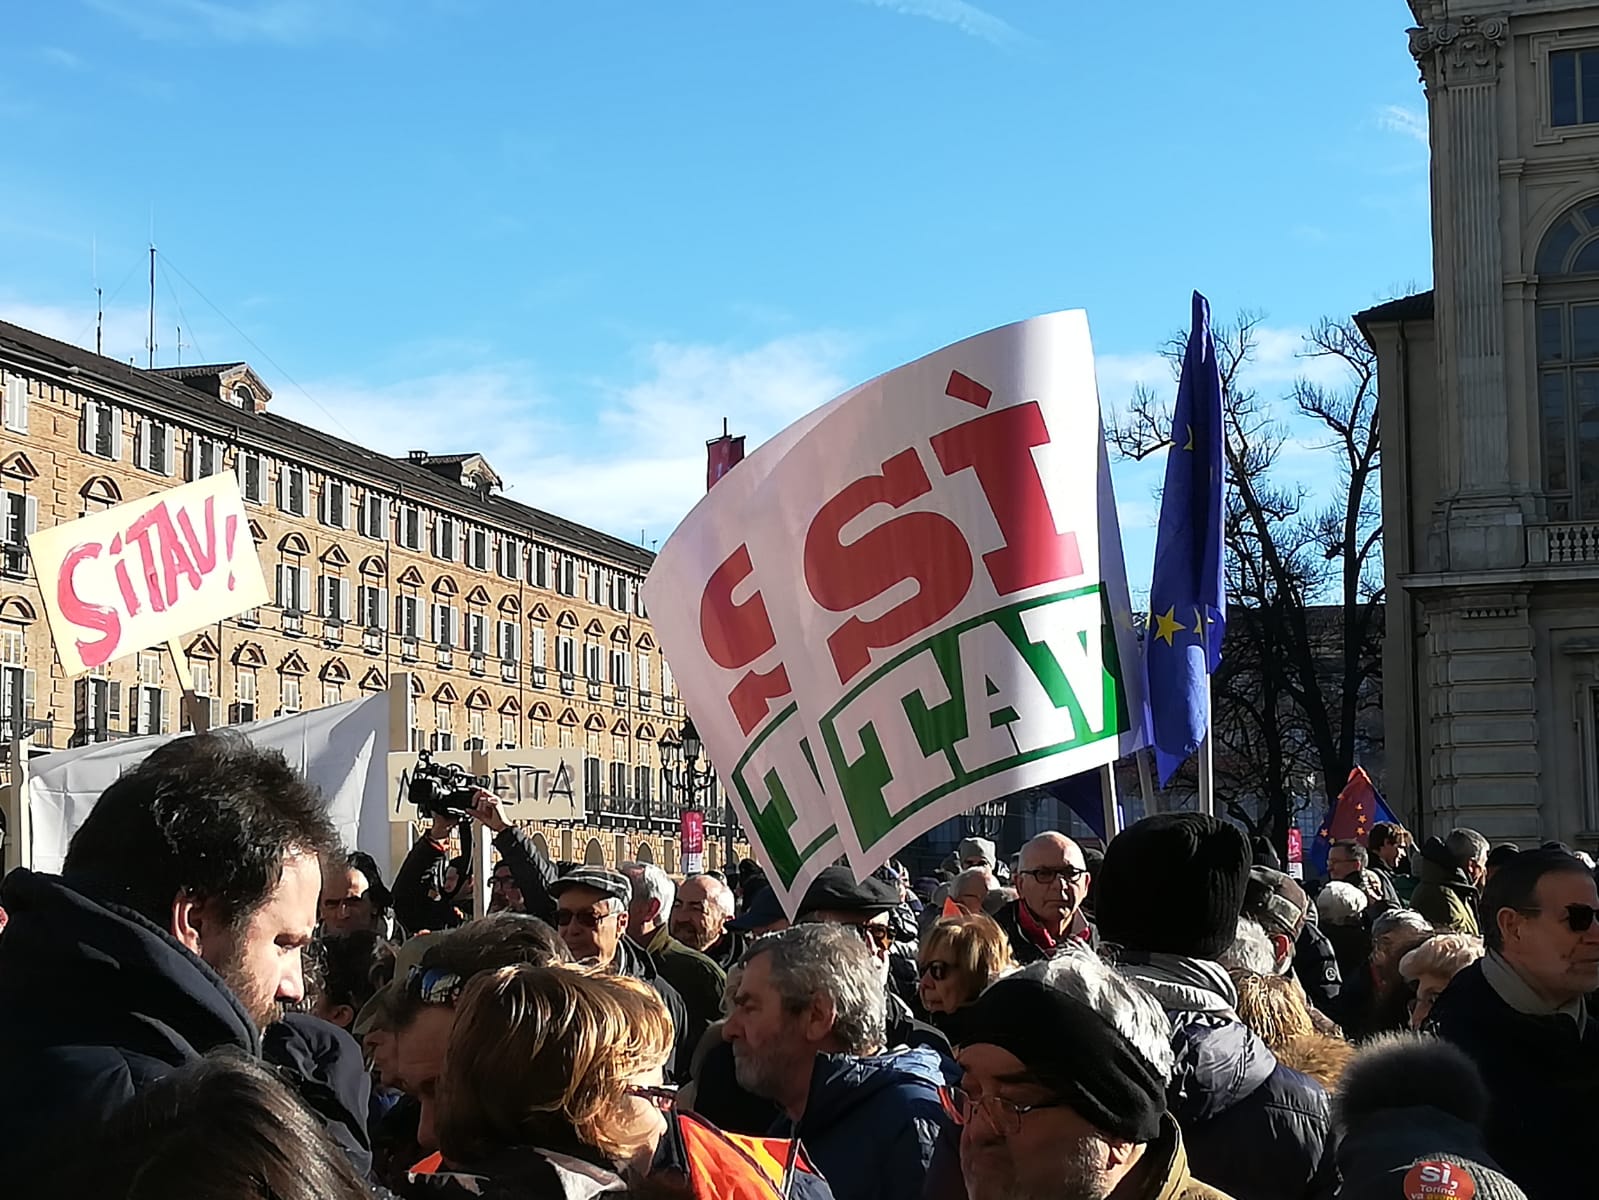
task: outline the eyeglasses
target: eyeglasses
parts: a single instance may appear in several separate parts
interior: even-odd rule
[[[321,904],[326,911],[336,911],[342,913],[353,912],[361,905],[370,903],[368,896],[337,898],[324,899]]]
[[[1063,868],[1042,868],[1018,871],[1017,875],[1030,876],[1039,886],[1046,887],[1054,885],[1059,880],[1063,880],[1070,887],[1089,874],[1087,870],[1069,866]]]
[[[918,969],[919,977],[931,976],[934,981],[941,982],[957,969],[955,964],[940,960],[932,960],[920,965]]]
[[[496,875],[491,878],[491,890],[501,890],[515,885],[514,877],[509,875],[502,876]]]
[[[563,928],[575,921],[579,925],[590,930],[597,929],[600,924],[618,914],[614,912],[608,912],[597,915],[590,911],[575,912],[563,909],[556,912],[556,926]]]
[[[1068,1106],[1065,1101],[1057,1098],[1026,1105],[1013,1102],[996,1095],[975,1096],[959,1088],[950,1090],[950,1098],[961,1123],[970,1124],[978,1112],[982,1112],[992,1128],[1003,1137],[1015,1136],[1020,1130],[1023,1117],[1035,1111]]]
[[[677,1103],[678,1091],[675,1087],[661,1086],[631,1086],[626,1089],[626,1095],[647,1101],[663,1112],[670,1112]]]
[[[456,973],[439,968],[425,969],[419,966],[412,968],[407,978],[407,991],[417,1001],[426,1006],[448,1006],[454,1004],[464,989],[466,980]]]
[[[1572,932],[1580,934],[1588,931],[1594,924],[1599,912],[1595,907],[1579,903],[1566,905],[1563,913],[1558,918],[1568,925]],[[1536,907],[1526,907],[1516,910],[1529,915],[1537,915],[1544,910]]]

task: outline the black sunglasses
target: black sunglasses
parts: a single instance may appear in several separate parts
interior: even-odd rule
[[[1599,915],[1599,908],[1579,903],[1566,905],[1560,919],[1564,921],[1574,933],[1584,933],[1590,929]],[[1534,915],[1541,913],[1542,909],[1535,907],[1527,907],[1516,910],[1525,914]]]

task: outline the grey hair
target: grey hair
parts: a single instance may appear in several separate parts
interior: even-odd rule
[[[1482,939],[1473,935],[1454,933],[1443,933],[1429,939],[1406,953],[1399,963],[1399,974],[1406,980],[1415,981],[1425,974],[1447,975],[1451,979],[1460,971],[1483,957],[1484,947]]]
[[[740,967],[746,967],[759,956],[768,956],[772,980],[786,1010],[792,1013],[805,1011],[819,994],[830,998],[834,1012],[833,1033],[847,1053],[863,1056],[879,1053],[886,1042],[886,1000],[880,964],[872,951],[852,928],[835,924],[807,923],[767,936],[754,943],[741,959]]]
[[[1366,846],[1353,839],[1343,839],[1332,843],[1333,847],[1343,849],[1349,853],[1361,869],[1365,869],[1369,863],[1369,853]]]
[[[1229,970],[1240,970],[1263,976],[1277,975],[1277,958],[1274,946],[1262,926],[1252,918],[1240,917],[1234,941],[1218,960],[1219,965]]]
[[[735,900],[734,893],[728,885],[714,876],[706,874],[692,875],[685,879],[685,884],[692,879],[706,880],[708,900],[714,903],[727,919],[733,917],[735,910]]]
[[[1374,943],[1393,933],[1402,932],[1418,936],[1427,936],[1434,932],[1433,926],[1421,913],[1413,909],[1401,908],[1387,911],[1374,919],[1371,928],[1371,935]]]
[[[1316,901],[1318,915],[1322,921],[1335,926],[1352,925],[1358,922],[1369,903],[1369,897],[1359,888],[1346,882],[1333,882],[1326,885],[1318,895]]]
[[[1471,861],[1485,861],[1489,848],[1488,840],[1480,833],[1472,829],[1461,827],[1450,831],[1445,840],[1446,847],[1456,863],[1462,865]]]
[[[659,915],[662,922],[668,918],[676,896],[676,886],[663,870],[656,865],[636,862],[625,862],[621,864],[621,871],[627,875],[632,884],[634,902],[645,896],[660,901]]]
[[[1054,957],[1027,965],[1005,977],[1037,981],[1087,1005],[1123,1036],[1164,1082],[1169,1085],[1174,1067],[1171,1025],[1162,1007],[1147,991],[1115,970],[1088,947],[1073,939]]]

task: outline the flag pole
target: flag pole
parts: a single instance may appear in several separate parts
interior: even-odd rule
[[[1122,830],[1121,815],[1114,763],[1107,763],[1100,768],[1101,795],[1103,807],[1107,844]]]
[[[1150,753],[1147,748],[1140,748],[1134,752],[1134,759],[1138,770],[1140,790],[1142,796],[1145,815],[1154,815],[1158,810],[1158,797],[1154,786],[1153,773],[1150,763]]]
[[[1215,814],[1214,786],[1212,707],[1211,691],[1208,675],[1204,692],[1206,732],[1200,744],[1198,762],[1200,811],[1210,815]]]

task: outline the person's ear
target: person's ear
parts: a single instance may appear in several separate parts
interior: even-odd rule
[[[619,934],[626,934],[629,924],[630,915],[627,909],[623,908],[620,912],[618,919],[618,930]]]
[[[1130,1163],[1139,1147],[1137,1143],[1113,1138],[1102,1138],[1105,1157],[1105,1169],[1115,1170],[1126,1166]]]
[[[331,1023],[349,1032],[357,1014],[353,1006],[346,1004],[339,1004],[331,1007],[326,1018]]]
[[[1502,906],[1494,917],[1500,934],[1501,945],[1508,946],[1518,943],[1522,915],[1512,908]]]
[[[1273,933],[1270,937],[1277,963],[1281,963],[1291,958],[1293,942],[1285,935]]]
[[[200,954],[205,924],[204,906],[185,890],[180,890],[173,898],[168,932],[182,945],[196,955]]]

